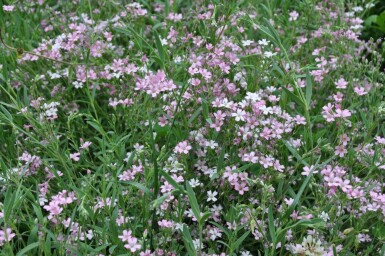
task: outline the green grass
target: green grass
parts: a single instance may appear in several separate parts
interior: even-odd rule
[[[1,5],[15,5],[15,10],[9,13],[0,7],[1,46],[0,53],[0,255],[139,255],[147,250],[156,255],[300,255],[311,252],[315,255],[382,255],[385,251],[384,222],[384,143],[384,78],[381,46],[371,41],[354,40],[352,24],[347,18],[353,7],[365,5],[358,1],[301,1],[297,0],[191,1],[139,1],[141,8],[128,1],[45,1],[41,6],[35,1],[6,2]],[[324,108],[333,103],[334,121],[327,122]],[[350,15],[364,20],[373,10],[364,10]],[[342,77],[348,82],[347,89],[336,89],[336,82]],[[8,228],[16,235],[8,240],[1,232]],[[349,111],[350,116],[340,117],[336,115],[338,108]],[[346,152],[340,157],[335,148],[344,143]],[[131,245],[121,235],[131,230]],[[169,15],[183,14],[182,20],[170,20]],[[304,167],[314,167],[309,175],[303,175]],[[294,10],[299,14],[298,20],[290,20]],[[183,142],[192,147],[183,153]],[[208,192],[218,192],[210,201]],[[110,32],[113,38],[108,40],[104,32]],[[316,72],[323,71],[322,82]],[[263,45],[262,39],[270,40],[267,46]],[[74,81],[82,84],[82,88],[76,88]],[[39,58],[33,61],[25,59],[32,56]],[[334,176],[341,179],[332,185]],[[90,142],[90,146],[82,148],[84,142]],[[365,95],[356,93],[362,87]],[[57,214],[53,213],[55,207],[61,208]],[[44,31],[51,24],[53,30]],[[201,184],[195,186],[192,179]]]

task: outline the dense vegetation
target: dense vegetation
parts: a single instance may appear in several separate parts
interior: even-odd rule
[[[385,33],[385,13],[381,2],[354,0],[244,0],[240,1],[198,0],[133,1],[115,0],[51,0],[4,0],[0,6],[0,255],[271,255],[385,255],[385,100],[382,37]]]

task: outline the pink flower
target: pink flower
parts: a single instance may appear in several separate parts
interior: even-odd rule
[[[363,87],[354,87],[354,91],[357,95],[362,96],[366,94],[367,94],[367,93]]]
[[[4,230],[0,230],[0,246],[4,244],[4,242],[9,242],[12,238],[16,236],[15,233],[12,233],[12,229],[11,228],[7,228],[4,232]]]
[[[303,167],[303,172],[301,174],[305,176],[308,176],[312,173],[316,173],[319,171],[314,171],[314,166],[312,165],[308,167],[308,166]]]
[[[378,143],[384,145],[385,145],[385,138],[378,136],[376,136],[375,139],[377,142]]]
[[[78,161],[80,160],[80,153],[78,152],[74,152],[76,153],[70,154],[70,159],[71,159],[77,162]]]
[[[120,236],[117,237],[119,238],[124,242],[128,241],[128,239],[132,237],[132,231],[130,230],[123,230],[123,234]]]
[[[129,251],[134,252],[140,249],[141,247],[141,245],[137,243],[138,241],[138,239],[132,236],[132,231],[128,230],[123,230],[123,234],[121,236],[117,236],[124,242],[128,242],[124,245],[125,248],[131,250]]]
[[[345,149],[345,145],[338,145],[340,146],[336,146],[335,150],[335,154],[341,157],[343,157],[347,152],[346,147]]]
[[[125,248],[131,250],[129,251],[134,252],[140,249],[141,247],[141,245],[137,243],[138,239],[134,237],[132,237],[126,242],[128,243],[124,245]]]
[[[85,149],[89,147],[92,143],[92,142],[87,141],[83,143],[82,143],[80,147],[81,149]]]
[[[113,37],[111,33],[112,32],[104,32],[104,35],[106,39],[108,42],[112,41],[112,37]]]
[[[14,6],[12,5],[3,5],[3,11],[10,12],[12,12],[14,10]]]
[[[322,108],[323,109],[322,114],[324,118],[325,118],[327,122],[331,122],[335,120],[334,117],[333,113],[332,113],[334,106],[330,103],[327,104],[327,105]]]
[[[335,83],[336,87],[336,88],[341,89],[346,89],[346,87],[348,84],[348,83],[343,77],[341,78]]]
[[[342,143],[342,145],[347,145],[350,140],[350,138],[346,135],[348,134],[343,134],[340,136],[340,140]]]
[[[306,125],[306,119],[303,117],[299,115],[296,115],[293,119],[296,123],[298,125]]]
[[[192,148],[189,144],[187,140],[183,141],[177,144],[174,150],[175,153],[186,154],[188,154],[189,150],[193,149]]]
[[[48,205],[44,206],[43,208],[49,212],[50,212],[50,216],[54,216],[60,214],[62,212],[63,208],[58,205],[60,205],[59,202],[55,201],[51,201]]]
[[[352,116],[351,115],[351,112],[349,110],[345,109],[346,110],[336,109],[335,112],[336,112],[334,116],[335,117],[339,117],[343,118]]]
[[[293,198],[286,199],[288,198],[284,198],[284,200],[287,205],[288,206],[293,205],[291,204],[295,201],[294,200]]]
[[[168,124],[168,120],[166,116],[162,116],[158,118],[158,124],[162,127],[163,127]]]
[[[158,225],[161,227],[168,228],[172,228],[174,225],[172,221],[169,221],[164,219],[160,221],[158,221]]]

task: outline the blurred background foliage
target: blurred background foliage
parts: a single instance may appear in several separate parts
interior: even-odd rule
[[[361,38],[365,40],[369,40],[372,38],[375,40],[385,37],[385,2],[384,0],[380,0],[378,1],[372,1],[367,4],[366,5],[367,8],[363,11],[364,29]]]

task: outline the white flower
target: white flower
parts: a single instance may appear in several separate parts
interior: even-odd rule
[[[92,239],[94,236],[93,231],[92,230],[88,230],[87,234],[86,235],[87,239],[92,240]]]
[[[259,45],[268,46],[270,42],[271,41],[269,41],[265,39],[261,39],[263,40],[259,40],[258,43]]]
[[[48,200],[46,198],[42,197],[40,199],[39,197],[39,202],[40,206],[44,206],[45,204],[46,202],[47,204]]]
[[[137,143],[134,145],[134,148],[138,154],[142,153],[144,149],[144,145],[139,145],[141,144]]]
[[[209,175],[210,179],[213,179],[217,173],[217,169],[214,167],[215,168],[210,168],[204,173],[207,175]]]
[[[194,241],[193,239],[193,244],[195,249],[198,250],[200,245],[200,240],[199,239],[195,239]],[[204,244],[202,242],[201,249],[205,248],[204,247]]]
[[[303,239],[302,246],[305,250],[305,255],[321,256],[325,255],[325,251],[321,244],[321,240],[317,240],[310,235],[309,235]]]
[[[222,235],[219,230],[218,228],[214,228],[209,231],[210,238],[213,242],[216,238],[218,238],[222,237]]]
[[[194,188],[201,185],[201,184],[198,179],[191,179],[189,182],[190,186]]]
[[[260,107],[259,106],[259,110],[261,110],[265,116],[266,115],[273,113],[272,112],[272,111],[271,107],[267,107],[264,105]]]
[[[130,158],[132,153],[131,152],[127,152],[126,157],[124,160],[124,162],[128,162]]]
[[[223,209],[224,208],[220,205],[213,205],[211,209],[210,210],[210,211],[220,213]]]
[[[212,148],[210,149],[215,149],[218,145],[218,143],[217,143],[213,140],[208,141],[206,142],[206,146]]]
[[[245,99],[250,101],[253,102],[259,101],[261,98],[259,94],[250,92],[248,92],[246,93],[247,97],[246,95]]]
[[[362,12],[364,9],[360,6],[355,6],[357,7],[353,7],[352,10],[355,12]]]
[[[179,223],[175,223],[175,230],[179,230],[182,231],[183,229],[183,224]]]
[[[57,73],[53,73],[49,71],[47,73],[49,74],[51,79],[61,78],[61,75]]]
[[[273,56],[277,55],[276,51],[275,53],[268,51],[264,53],[264,57],[269,58],[273,57]]]
[[[354,17],[355,16],[354,12],[346,12],[345,15],[347,17]]]
[[[74,81],[73,84],[76,89],[83,88],[83,83],[82,82]]]
[[[176,56],[174,59],[175,64],[176,63],[178,63],[182,62],[182,58],[180,56]]]
[[[365,5],[365,8],[368,9],[373,7],[376,5],[373,3],[369,3]]]
[[[235,121],[243,121],[245,120],[244,115],[247,113],[243,110],[239,109],[238,108],[236,113],[234,113],[230,114],[234,117],[235,117]]]
[[[328,214],[323,211],[319,216],[319,218],[323,219],[324,222],[328,222],[326,221],[330,220],[330,218]]]
[[[249,40],[242,40],[242,44],[244,47],[249,46],[255,41]]]
[[[208,199],[207,197],[207,202],[212,201],[212,202],[216,202],[217,200],[216,196],[218,195],[218,192],[214,191],[215,192],[209,191],[207,193]]]
[[[293,11],[289,13],[290,19],[289,17],[289,21],[293,21],[297,20],[299,16],[298,12],[294,11]]]
[[[160,40],[161,42],[162,47],[163,46],[168,44],[167,39],[162,39]]]
[[[222,101],[221,105],[219,106],[227,108],[231,108],[231,107],[233,103],[232,101],[229,102],[227,98],[224,98]]]

